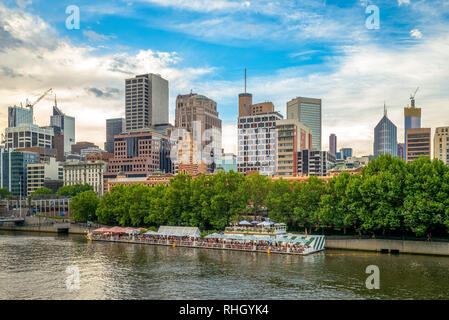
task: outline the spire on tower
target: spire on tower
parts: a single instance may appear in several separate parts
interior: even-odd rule
[[[244,83],[244,93],[246,93],[246,67],[245,69],[245,76],[244,80],[245,78]]]
[[[384,102],[384,115],[386,118],[387,114],[387,110],[385,100]]]

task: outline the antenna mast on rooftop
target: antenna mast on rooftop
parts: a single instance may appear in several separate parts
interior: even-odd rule
[[[246,69],[245,67],[245,71],[244,84],[244,93],[246,93]]]

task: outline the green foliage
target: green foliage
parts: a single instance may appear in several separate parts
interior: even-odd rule
[[[188,175],[179,174],[173,177],[169,186],[159,185],[153,188],[138,184],[130,186],[117,185],[103,196],[99,203],[96,215],[100,223],[139,226],[146,226],[155,230],[158,225],[196,226],[203,230],[223,230],[229,223],[249,214],[258,216],[267,214],[273,221],[286,223],[289,230],[301,230],[315,228],[333,229],[339,232],[354,232],[392,234],[413,234],[420,236],[433,232],[440,234],[447,234],[449,227],[449,168],[438,160],[431,161],[427,158],[420,158],[411,163],[389,155],[382,155],[363,168],[361,176],[343,173],[327,182],[316,177],[310,177],[307,182],[291,182],[284,179],[273,180],[258,173],[246,176],[232,171],[227,173],[222,172],[209,176],[203,175],[193,179]]]
[[[93,190],[92,186],[91,186],[87,184],[80,184],[78,185],[73,185],[60,187],[57,192],[57,195],[63,196],[67,196],[72,197],[76,196],[76,195],[86,191]]]
[[[52,190],[45,187],[40,187],[42,188],[39,188],[32,192],[31,195],[32,196],[44,195],[48,195],[53,194],[53,192]]]
[[[73,197],[70,203],[70,209],[73,215],[73,219],[77,221],[91,221],[95,219],[96,215],[96,211],[100,200],[98,198],[95,192],[91,190],[80,193]]]
[[[0,199],[2,199],[10,197],[12,195],[11,191],[10,193],[6,187],[2,188],[0,188]]]

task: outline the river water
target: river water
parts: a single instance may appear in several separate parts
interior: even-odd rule
[[[449,299],[449,257],[409,255],[395,255],[331,250],[308,256],[296,256],[171,247],[100,242],[88,242],[83,236],[0,231],[0,299],[300,299]],[[380,289],[367,290],[365,283],[368,276],[365,272],[368,265],[377,265],[380,272]],[[79,287],[75,280],[79,270]]]

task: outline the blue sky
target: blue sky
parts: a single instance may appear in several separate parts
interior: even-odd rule
[[[403,125],[402,108],[407,105],[410,93],[420,86],[416,104],[423,107],[423,126],[434,127],[449,125],[448,84],[448,41],[449,1],[400,0],[368,1],[285,0],[279,1],[196,0],[80,1],[8,0],[0,2],[0,80],[1,127],[5,126],[6,106],[37,97],[49,87],[55,88],[61,109],[77,118],[77,140],[92,140],[102,147],[105,134],[104,122],[106,118],[124,115],[123,80],[131,75],[150,72],[159,73],[170,81],[170,114],[174,123],[174,106],[176,95],[194,91],[208,96],[216,101],[224,125],[223,142],[226,151],[235,152],[236,138],[237,96],[243,89],[243,69],[248,69],[248,91],[253,93],[255,101],[273,101],[277,110],[284,114],[286,102],[297,96],[323,98],[323,148],[327,149],[328,134],[337,133],[339,147],[353,147],[358,155],[372,154],[373,129],[382,116],[383,102],[387,103],[390,117],[398,127],[399,140],[403,140]],[[80,30],[68,30],[65,25],[66,9],[70,4],[80,7]],[[364,25],[368,15],[365,11],[368,5],[378,6],[380,13],[380,29],[369,29]],[[51,104],[49,97],[39,105],[38,123],[44,125],[48,120]]]

